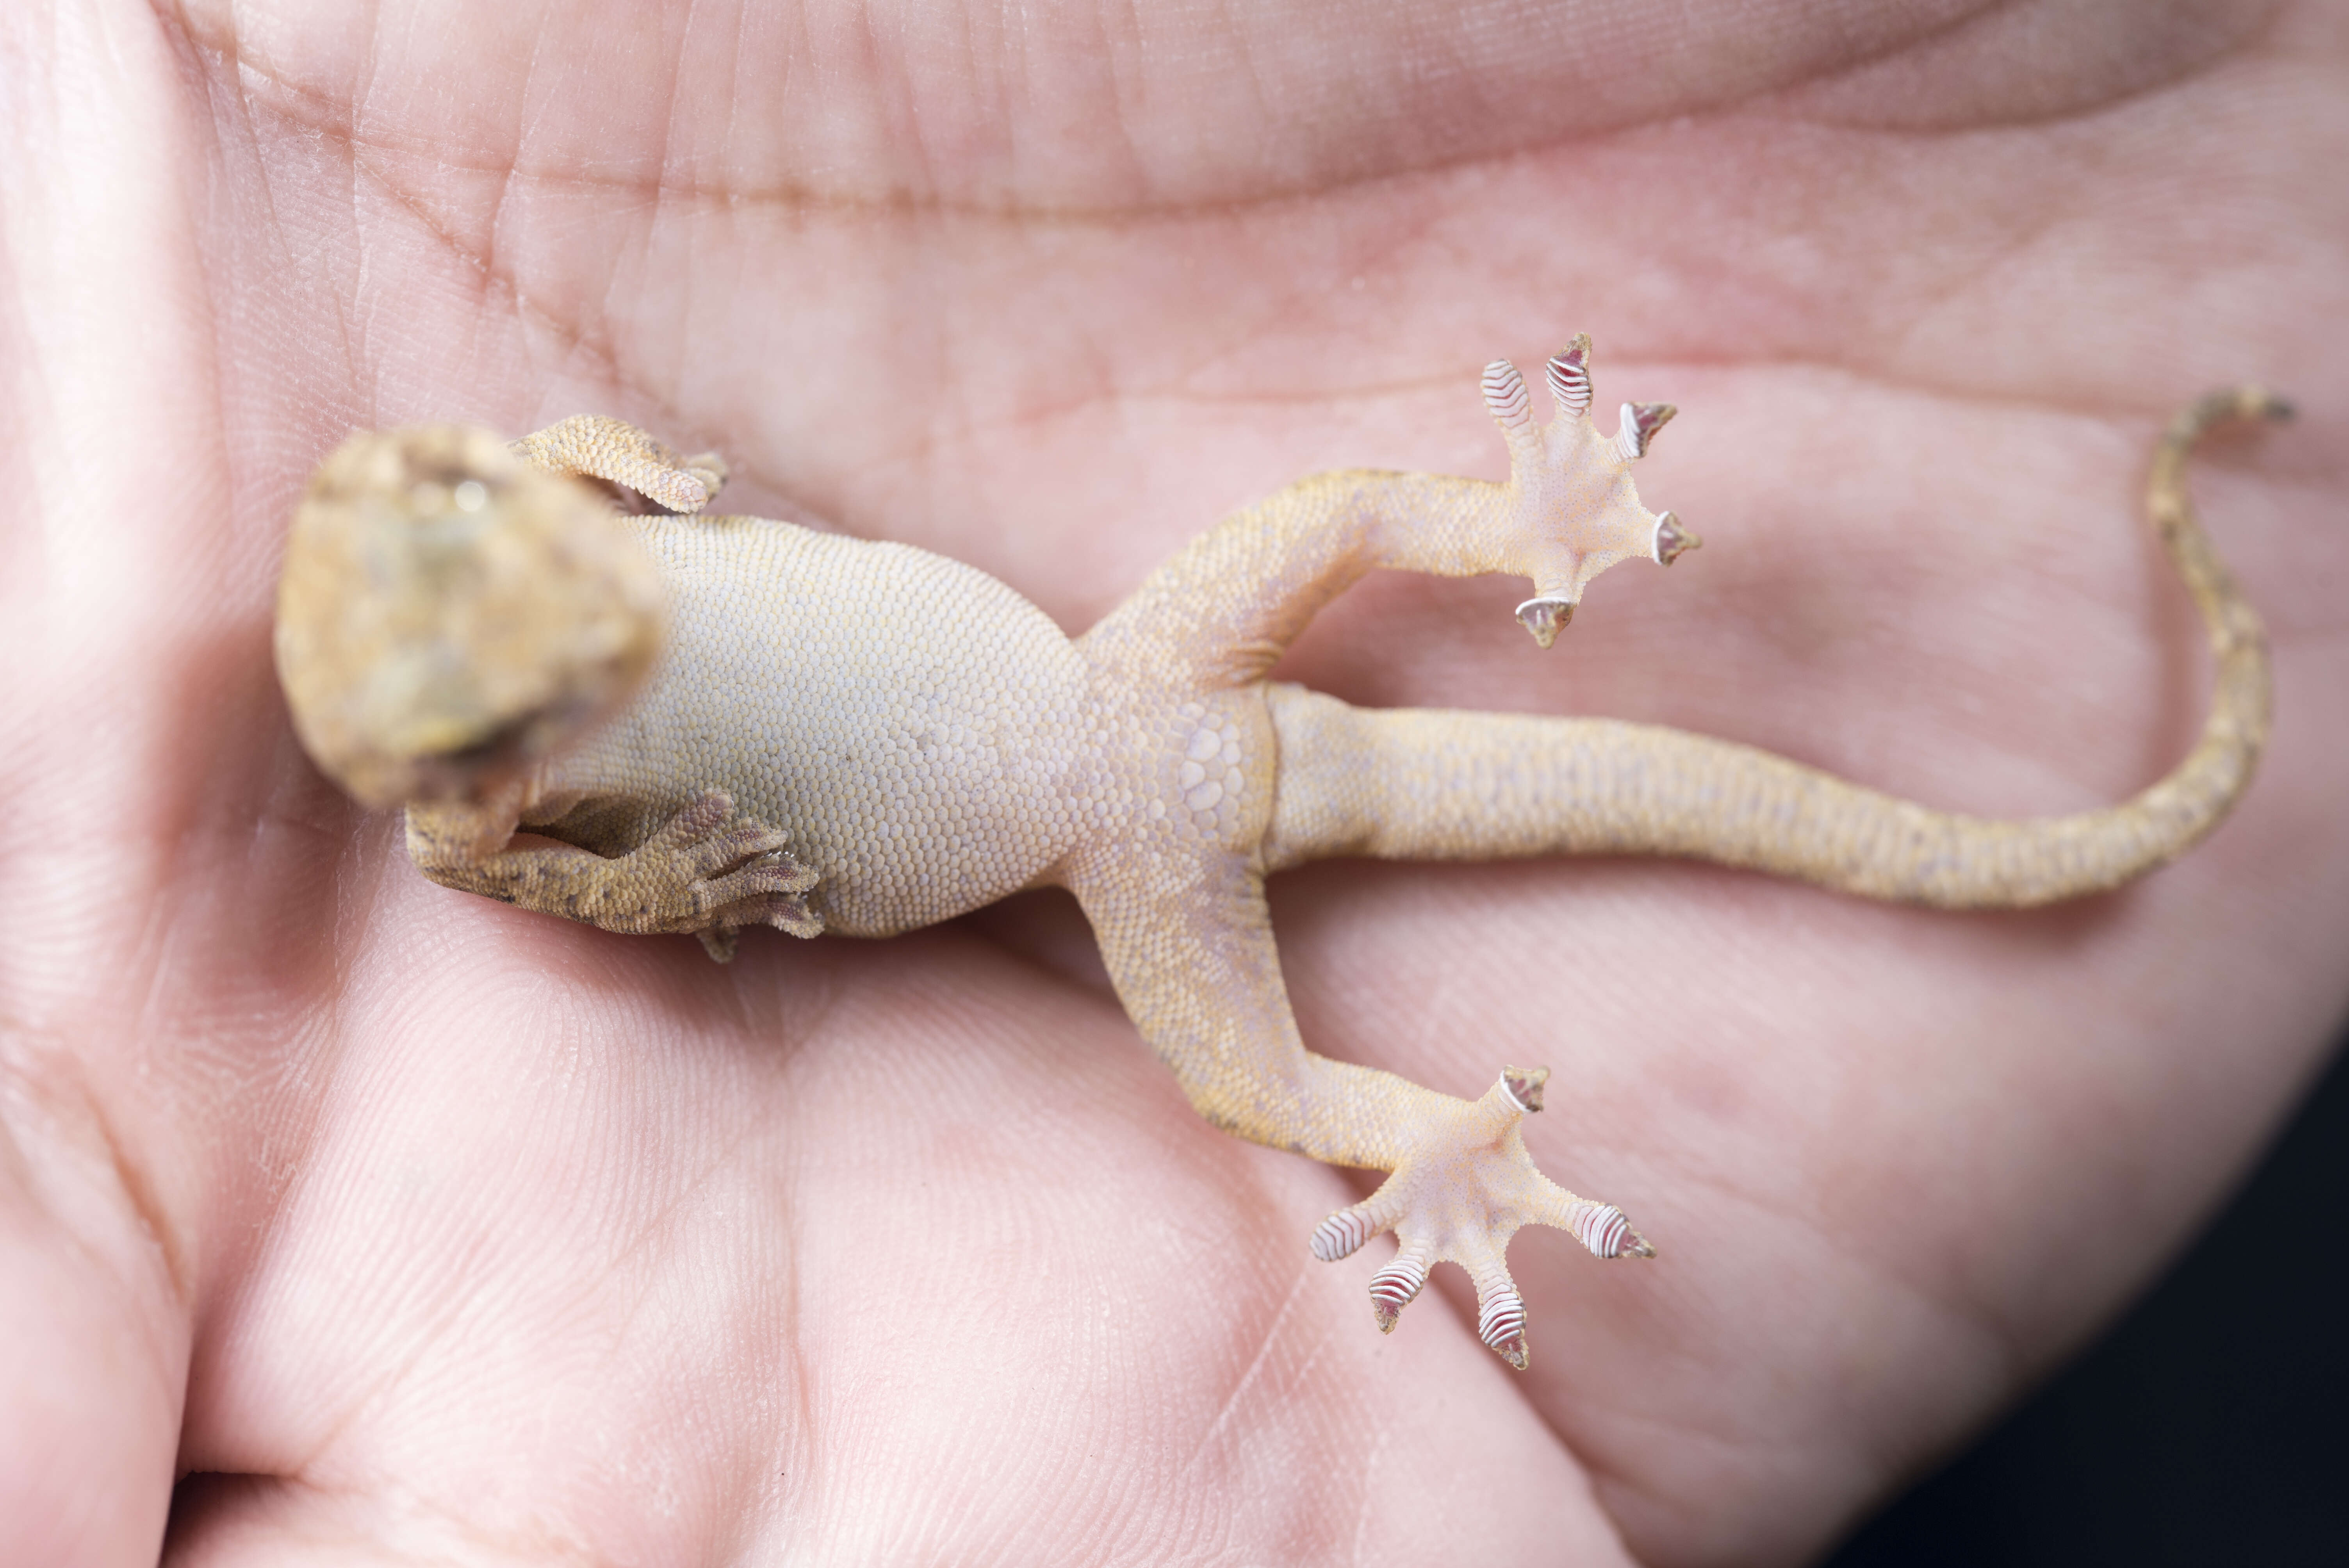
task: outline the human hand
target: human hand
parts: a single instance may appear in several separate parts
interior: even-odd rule
[[[8,1142],[0,1274],[0,1505],[16,1562],[143,1561],[163,1532],[174,1563],[810,1557],[822,1561],[1783,1561],[1798,1558],[2091,1330],[2209,1208],[2308,1075],[2342,1008],[2349,689],[2344,650],[2344,16],[2337,5],[1722,5],[1710,20],[1600,4],[1516,17],[1363,5],[1141,14],[648,6],[140,7],[78,0],[0,15],[11,475],[0,723],[0,1014]],[[350,427],[462,418],[520,432],[582,409],[619,415],[734,463],[726,509],[826,519],[972,561],[1080,629],[1220,511],[1327,466],[1501,471],[1475,372],[1504,353],[1530,365],[1578,329],[1596,335],[1599,397],[1680,405],[1640,483],[1708,541],[1671,573],[1612,573],[1547,655],[1511,619],[1516,584],[1376,582],[1325,614],[1282,671],[1355,700],[1615,714],[1733,737],[1945,808],[2020,815],[2118,799],[2161,772],[2195,728],[2204,654],[2134,505],[2158,421],[2205,386],[2257,377],[2300,399],[2302,427],[2199,463],[2206,515],[2275,636],[2276,741],[2239,814],[2185,861],[2118,896],[2025,916],[1935,916],[1681,864],[1322,865],[1274,884],[1288,975],[1309,1043],[1464,1095],[1537,1040],[1557,1075],[1528,1142],[1558,1181],[1621,1202],[1662,1256],[1603,1267],[1556,1233],[1517,1242],[1535,1368],[1514,1376],[1431,1295],[1382,1339],[1363,1295],[1380,1249],[1331,1268],[1304,1245],[1349,1179],[1204,1127],[1108,997],[1074,907],[1055,894],[881,945],[753,936],[723,971],[686,939],[616,938],[429,886],[400,858],[397,820],[343,803],[295,749],[267,658],[274,565],[304,475]]]

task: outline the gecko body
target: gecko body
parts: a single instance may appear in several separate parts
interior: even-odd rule
[[[946,919],[1028,886],[1066,886],[1090,918],[1120,1000],[1203,1116],[1247,1139],[1390,1175],[1368,1199],[1322,1221],[1310,1245],[1333,1260],[1391,1231],[1399,1252],[1370,1285],[1375,1322],[1390,1329],[1440,1260],[1460,1263],[1477,1288],[1480,1337],[1521,1370],[1531,1354],[1505,1248],[1524,1223],[1564,1228],[1602,1259],[1654,1253],[1617,1206],[1565,1191],[1533,1167],[1519,1125],[1541,1106],[1546,1068],[1507,1067],[1472,1101],[1309,1051],[1288,1009],[1263,890],[1269,873],[1330,854],[1454,859],[1558,853],[1668,853],[1749,867],[1860,894],[1951,908],[2022,907],[2114,887],[2179,853],[2218,821],[2248,781],[2266,731],[2268,668],[2261,627],[2202,536],[2183,490],[2185,455],[2209,424],[2285,411],[2252,388],[2205,398],[2163,437],[2148,499],[2154,522],[2205,619],[2220,673],[2204,734],[2176,770],[2127,803],[2067,817],[2008,823],[1930,810],[1728,741],[1619,721],[1355,707],[1268,675],[1316,611],[1373,569],[1531,579],[1517,619],[1547,648],[1599,573],[1632,557],[1667,563],[1697,542],[1674,517],[1642,506],[1630,470],[1673,410],[1626,403],[1611,437],[1592,424],[1588,339],[1578,338],[1544,367],[1553,417],[1541,422],[1514,366],[1488,366],[1482,391],[1511,454],[1506,482],[1357,470],[1309,478],[1201,534],[1100,624],[1073,640],[1013,590],[971,568],[913,548],[702,511],[725,476],[716,457],[680,457],[632,426],[580,416],[508,446],[484,432],[430,426],[357,437],[323,463],[297,516],[280,597],[277,658],[299,734],[320,765],[366,803],[407,805],[410,856],[436,882],[618,931],[694,933],[722,960],[744,926],[878,937]],[[626,514],[602,486],[644,497],[658,512]]]
[[[739,813],[781,830],[793,857],[819,874],[806,894],[812,919],[836,934],[881,937],[953,917],[1030,885],[1078,843],[1102,790],[1098,713],[1083,660],[1043,612],[976,568],[906,546],[862,541],[762,519],[648,517],[626,521],[670,588],[667,652],[639,697],[543,769],[524,823],[608,853],[636,844],[709,789],[727,792]]]

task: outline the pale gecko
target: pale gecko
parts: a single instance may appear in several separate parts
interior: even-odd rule
[[[1641,506],[1630,469],[1674,409],[1626,403],[1611,437],[1590,419],[1589,340],[1580,336],[1545,366],[1555,417],[1539,422],[1515,366],[1489,365],[1482,390],[1510,456],[1506,482],[1359,469],[1311,477],[1228,517],[1174,555],[1102,622],[1074,639],[1000,581],[932,552],[755,518],[703,515],[726,470],[715,456],[682,458],[633,426],[583,415],[509,445],[487,432],[440,425],[356,436],[321,465],[297,513],[281,587],[276,658],[301,739],[322,768],[367,805],[406,804],[408,851],[434,882],[623,933],[693,933],[722,961],[745,925],[877,938],[950,918],[1025,888],[1067,887],[1090,919],[1116,995],[1201,1115],[1239,1136],[1388,1178],[1311,1233],[1313,1253],[1332,1261],[1392,1230],[1399,1251],[1370,1284],[1376,1323],[1390,1330],[1439,1260],[1458,1263],[1475,1283],[1482,1340],[1518,1369],[1528,1366],[1525,1308],[1505,1263],[1509,1238],[1528,1222],[1566,1229],[1599,1258],[1654,1255],[1617,1206],[1557,1187],[1532,1164],[1519,1122],[1541,1107],[1547,1068],[1509,1067],[1474,1101],[1308,1050],[1290,1012],[1265,896],[1268,875],[1326,855],[1456,860],[1551,854],[1668,854],[1750,868],[1861,895],[1959,910],[2022,908],[2114,888],[2179,854],[2220,820],[2249,781],[2267,729],[2269,677],[2262,629],[2203,535],[2183,486],[2187,453],[2210,424],[2289,412],[2255,387],[2212,395],[2178,417],[2159,441],[2147,495],[2151,521],[2204,619],[2219,670],[2200,738],[2174,771],[2125,804],[2068,816],[2008,822],[1933,811],[1744,746],[1640,723],[1438,710],[1365,710],[1267,676],[1319,609],[1373,569],[1531,579],[1516,617],[1548,648],[1599,573],[1632,557],[1666,563],[1698,542],[1673,517]]]

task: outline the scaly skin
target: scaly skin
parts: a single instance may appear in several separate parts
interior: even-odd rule
[[[2289,412],[2257,388],[2212,395],[2178,417],[2157,453],[2147,509],[2206,622],[2220,674],[2203,737],[2172,774],[2120,806],[2036,821],[1983,821],[1894,799],[1754,749],[1651,726],[1453,712],[1369,712],[1267,676],[1316,611],[1373,569],[1531,579],[1518,619],[1547,648],[1599,572],[1634,555],[1668,563],[1697,541],[1640,503],[1629,469],[1673,410],[1628,403],[1611,438],[1592,425],[1587,336],[1547,365],[1555,418],[1537,424],[1514,366],[1487,366],[1484,394],[1511,455],[1506,482],[1350,470],[1301,481],[1204,533],[1079,639],[985,573],[930,553],[755,518],[697,516],[726,473],[714,456],[686,459],[619,421],[579,416],[502,449],[480,434],[436,427],[356,437],[325,464],[298,517],[281,600],[279,662],[305,743],[363,799],[408,784],[410,856],[441,883],[624,933],[693,932],[723,961],[743,925],[882,937],[957,915],[1025,887],[1067,886],[1086,910],[1121,1001],[1202,1116],[1243,1138],[1391,1176],[1313,1233],[1315,1255],[1335,1261],[1391,1229],[1401,1250],[1371,1284],[1375,1321],[1388,1330],[1440,1260],[1461,1264],[1476,1286],[1481,1338],[1518,1370],[1530,1365],[1523,1305],[1504,1260],[1509,1237],[1528,1222],[1567,1229],[1599,1257],[1654,1255],[1614,1205],[1566,1191],[1534,1168],[1517,1128],[1541,1103],[1547,1069],[1510,1067],[1473,1103],[1305,1048],[1281,979],[1263,883],[1268,872],[1329,854],[1469,860],[1534,854],[1648,851],[1751,867],[1861,895],[1958,909],[2023,908],[2113,888],[2173,858],[2211,829],[2247,785],[2267,729],[2269,676],[2263,632],[2200,531],[2182,487],[2185,455],[2211,424]],[[622,521],[544,470],[625,486],[669,511]],[[540,556],[550,598],[517,637],[514,583]],[[666,586],[666,614],[642,603],[631,538]],[[638,645],[662,649],[640,691]],[[388,656],[385,626],[414,629]]]

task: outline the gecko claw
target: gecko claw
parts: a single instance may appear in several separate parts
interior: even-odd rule
[[[1681,555],[1702,547],[1702,539],[1682,524],[1673,512],[1668,511],[1659,515],[1653,547],[1654,558],[1661,564],[1668,566]]]
[[[1546,1068],[1504,1068],[1500,1081],[1502,1090],[1521,1111],[1530,1114],[1541,1111],[1543,1089],[1551,1070]]]
[[[1634,404],[1627,402],[1620,407],[1619,431],[1614,443],[1620,456],[1627,460],[1637,459],[1645,454],[1655,434],[1677,414],[1676,406],[1666,404]]]
[[[1551,596],[1530,599],[1516,606],[1516,616],[1543,649],[1552,646],[1559,632],[1570,622],[1576,606],[1574,601]]]

